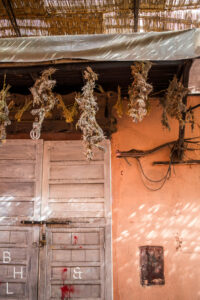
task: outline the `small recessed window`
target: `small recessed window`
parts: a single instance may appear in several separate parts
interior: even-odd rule
[[[165,284],[164,273],[164,254],[163,247],[161,246],[141,246],[140,249],[140,259],[141,279],[141,286],[159,285],[163,285]]]

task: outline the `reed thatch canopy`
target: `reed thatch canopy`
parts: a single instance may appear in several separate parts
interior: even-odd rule
[[[105,0],[8,0],[0,0],[0,37],[5,37],[49,35],[85,34],[116,33],[131,33],[135,31],[155,31],[178,30],[200,27],[200,0]]]

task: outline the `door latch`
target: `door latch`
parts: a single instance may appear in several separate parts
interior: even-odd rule
[[[39,246],[40,248],[45,246],[46,244],[46,234],[44,231],[42,234],[42,238],[39,242]]]
[[[32,245],[33,248],[43,248],[44,247],[46,243],[45,243],[41,240],[38,242],[33,242]]]
[[[23,220],[22,219],[21,224],[26,225],[45,225],[43,224],[50,225],[68,225],[72,223],[72,221],[64,219],[59,219],[61,220],[55,219],[51,219],[47,220],[43,220],[41,221],[35,220]]]
[[[43,248],[46,244],[46,225],[43,225],[42,227],[42,231],[40,235],[41,237],[39,241],[40,242],[33,242],[32,245],[33,247],[38,248]]]

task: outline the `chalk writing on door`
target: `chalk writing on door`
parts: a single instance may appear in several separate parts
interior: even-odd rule
[[[13,277],[14,279],[18,278],[23,279],[23,266],[17,267],[14,266],[13,269]],[[11,261],[11,253],[8,251],[3,251],[3,263],[5,264],[9,264]],[[9,287],[9,283],[7,281],[6,284],[6,293],[7,295],[11,295],[14,294],[10,289]]]
[[[83,273],[80,268],[81,267],[77,267],[75,268],[74,269],[73,278],[76,279],[82,279],[81,274]]]

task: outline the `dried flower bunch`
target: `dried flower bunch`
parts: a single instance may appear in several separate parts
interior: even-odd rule
[[[163,125],[169,129],[170,129],[170,125],[169,124],[167,115],[178,120],[182,126],[183,126],[185,122],[183,119],[183,113],[186,113],[187,108],[185,104],[183,102],[183,97],[188,93],[188,89],[184,87],[182,83],[178,80],[176,76],[175,75],[173,79],[170,83],[166,93],[164,101],[162,102],[163,108],[162,120],[161,121]]]
[[[39,139],[41,134],[41,130],[42,124],[44,119],[54,107],[57,99],[56,98],[52,91],[53,87],[55,86],[56,82],[55,80],[51,80],[50,76],[57,70],[53,68],[49,68],[48,70],[43,71],[41,77],[37,79],[34,85],[30,90],[33,96],[33,106],[41,106],[38,108],[34,109],[31,111],[32,115],[36,116],[35,120],[33,124],[33,128],[31,131],[30,135],[32,139]]]
[[[0,92],[0,141],[2,141],[6,139],[6,126],[11,124],[11,123],[8,116],[9,116],[9,108],[7,104],[7,102],[8,90],[10,89],[10,85],[7,85],[6,87],[6,76],[4,76],[4,81],[2,90]]]
[[[151,92],[153,89],[152,85],[148,84],[147,81],[148,73],[152,65],[150,62],[135,62],[131,67],[131,73],[133,77],[133,81],[131,85],[128,90],[129,98],[128,111],[128,115],[133,118],[133,122],[136,122],[144,120],[143,119],[147,114],[149,106],[148,97],[148,96]]]
[[[96,120],[96,113],[98,110],[98,105],[96,101],[97,100],[94,94],[95,82],[98,78],[97,74],[88,66],[84,73],[84,78],[86,81],[86,83],[82,89],[82,94],[78,97],[75,98],[78,104],[81,111],[80,119],[77,123],[77,125],[81,130],[83,134],[83,142],[86,150],[85,154],[87,159],[90,160],[94,157],[93,148],[94,146],[102,150],[104,148],[100,146],[100,142],[105,139],[103,131],[98,124]]]

